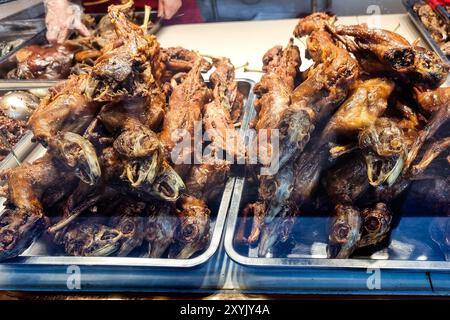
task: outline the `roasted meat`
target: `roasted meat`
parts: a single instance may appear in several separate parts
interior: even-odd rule
[[[356,249],[361,238],[361,232],[362,220],[360,210],[350,205],[336,205],[335,209],[335,213],[331,221],[331,227],[328,246],[328,257],[333,258],[348,258],[353,252]]]
[[[229,175],[230,169],[230,161],[216,159],[210,158],[212,159],[205,159],[200,165],[193,165],[189,174],[186,180],[186,189],[188,193],[196,197],[208,200],[215,199],[221,192]]]
[[[292,93],[291,102],[280,127],[280,157],[279,162],[280,170],[275,176],[266,176],[260,182],[259,193],[260,199],[268,202],[265,225],[263,230],[265,234],[278,235],[274,230],[279,229],[279,223],[284,224],[284,219],[277,219],[278,223],[272,223],[272,219],[279,215],[287,218],[289,227],[293,212],[297,212],[294,208],[310,197],[319,180],[320,173],[327,158],[327,151],[319,146],[314,152],[301,154],[317,124],[328,117],[346,98],[350,88],[358,78],[359,74],[357,63],[346,50],[338,47],[333,42],[327,44],[334,48],[334,54],[322,63],[318,64],[305,81],[298,86]],[[262,239],[270,239],[260,244],[259,254],[264,256],[270,248],[277,240],[270,236],[264,234]],[[297,183],[303,186],[298,188],[294,187]],[[297,161],[299,154],[301,158]]]
[[[377,203],[372,207],[366,208],[361,211],[354,207],[347,205],[337,205],[335,215],[332,219],[328,248],[328,256],[331,258],[349,258],[355,249],[377,244],[384,240],[390,230],[392,216],[387,206],[383,203]]]
[[[156,202],[148,205],[148,217],[146,222],[144,231],[145,239],[148,243],[148,257],[153,258],[161,258],[168,249],[174,242],[177,228],[179,220],[173,207],[162,203]]]
[[[194,135],[201,133],[201,116],[206,103],[210,101],[210,92],[203,80],[201,74],[201,60],[197,60],[194,66],[184,81],[179,85],[175,87],[169,101],[168,109],[164,118],[162,130],[159,137],[165,149],[166,157],[172,161],[179,169],[182,177],[187,174],[185,164],[191,164],[194,154]]]
[[[21,49],[16,53],[17,67],[11,71],[7,76],[10,79],[40,79],[53,80],[64,79],[68,77],[72,66],[74,54],[74,50],[71,46],[64,45],[48,46],[42,47],[35,45],[31,45]]]
[[[282,119],[290,104],[290,97],[294,89],[294,82],[297,75],[300,62],[300,55],[298,47],[293,45],[293,40],[291,39],[288,45],[284,50],[280,47],[276,47],[269,50],[263,58],[263,62],[265,66],[266,73],[262,76],[261,81],[256,84],[254,89],[257,99],[255,102],[255,107],[258,113],[255,123],[255,128],[258,134],[253,150],[257,150],[259,162],[268,167],[270,166],[273,158],[278,155],[272,153],[272,147],[277,140],[272,141],[272,130],[280,127]],[[264,219],[261,210],[253,210],[253,208],[259,208],[264,207],[265,212],[265,203],[272,195],[274,191],[270,188],[259,188],[259,196],[262,201],[254,205],[250,204],[246,210],[255,214],[251,233],[247,241],[252,244],[258,242],[261,225]],[[262,176],[260,183],[263,183],[266,178],[272,181],[271,177]]]
[[[324,176],[323,183],[328,195],[334,203],[351,204],[355,202],[361,195],[369,189],[369,182],[367,178],[367,169],[365,160],[360,154],[356,153],[351,155],[350,159],[345,159],[329,170]]]
[[[180,200],[179,208],[177,210],[180,221],[176,230],[175,239],[175,243],[169,248],[169,258],[185,259],[189,258],[199,251],[204,249],[209,240],[210,222],[210,211],[203,200],[190,196],[186,196]]]
[[[311,35],[315,31],[324,31],[329,24],[335,23],[336,17],[323,12],[317,12],[300,19],[294,31],[295,37],[300,38],[307,35]]]
[[[380,243],[381,241],[385,239],[387,235],[390,230],[392,219],[392,215],[385,203],[380,202],[374,205],[373,207],[364,209],[361,213],[362,221],[362,228],[361,237],[358,244],[359,248]]]
[[[41,101],[40,105],[30,118],[28,123],[32,130],[36,140],[48,146],[50,151],[58,157],[62,159],[67,166],[76,170],[76,174],[84,181],[90,184],[95,184],[101,175],[100,169],[96,153],[94,148],[90,142],[81,136],[94,118],[99,108],[98,104],[88,100],[84,94],[86,89],[87,83],[86,78],[82,76],[76,77],[74,76],[57,87],[54,92]]]
[[[233,112],[240,116],[242,108],[242,98],[238,90],[234,77],[234,67],[228,59],[223,58],[213,61],[216,69],[210,76],[210,81],[213,85],[213,100],[204,106],[203,119],[203,125],[206,133],[207,139],[211,141],[207,148],[210,155],[214,157],[217,153],[225,152],[228,158],[239,161],[243,161],[246,153],[244,144],[238,132],[235,127],[231,116]]]
[[[348,49],[357,55],[361,60],[361,65],[366,72],[373,73],[392,73],[400,76],[403,80],[425,88],[437,88],[446,80],[450,69],[435,53],[429,50],[415,45],[411,45],[408,41],[397,33],[381,29],[370,29],[364,24],[351,26],[336,26],[335,31],[342,36],[350,36],[354,37],[355,41],[345,40]]]
[[[46,223],[45,214],[45,208],[54,204],[59,200],[74,187],[75,176],[69,171],[65,170],[63,166],[49,154],[31,164],[26,164],[12,169],[6,173],[7,183],[7,191],[8,203],[7,208],[0,216],[0,260],[8,259],[18,256],[29,246],[36,236],[40,235],[43,231]]]
[[[415,160],[424,143],[434,136],[437,131],[445,124],[447,123],[450,115],[450,88],[441,88],[434,91],[422,93],[417,92],[416,97],[422,109],[432,111],[432,116],[426,125],[418,134],[407,155],[404,166],[404,173],[408,170]]]
[[[294,83],[301,61],[298,47],[293,44],[292,38],[285,49],[277,52],[278,58],[270,61],[265,58],[266,72],[255,86],[254,91],[257,97],[255,103],[255,107],[258,113],[257,118],[254,123],[258,136],[257,147],[254,148],[258,150],[258,157],[261,163],[266,166],[270,165],[273,156],[271,150],[273,143],[271,138],[273,129],[281,129],[283,120],[291,102],[291,95],[294,88]],[[271,54],[272,48],[266,55]]]

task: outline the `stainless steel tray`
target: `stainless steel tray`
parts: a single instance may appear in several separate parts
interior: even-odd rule
[[[208,248],[199,255],[189,259],[150,258],[128,257],[78,257],[66,256],[60,253],[60,255],[51,255],[42,244],[43,239],[45,235],[36,241],[20,256],[14,259],[2,262],[0,265],[11,266],[44,265],[65,265],[92,266],[141,267],[166,268],[191,268],[201,265],[210,259],[216,252],[220,245],[224,228],[229,205],[232,195],[235,181],[235,177],[231,176],[228,180],[223,190],[222,197],[216,204],[212,205],[211,212],[212,210],[211,239]],[[237,79],[239,91],[245,96],[244,105],[246,109],[252,104],[253,98],[253,81],[244,79]],[[23,160],[26,162],[31,162],[45,154],[46,149],[39,145]]]
[[[12,150],[0,163],[1,168],[10,168],[14,167],[18,165],[20,161],[24,160],[32,150],[36,147],[36,143],[32,142],[33,135],[31,131],[28,131],[17,143],[16,145],[12,146]],[[40,88],[47,88],[51,86],[51,83],[42,84],[38,84],[34,83],[26,86],[20,84],[10,83],[3,85],[0,82],[0,96],[9,91],[24,90]]]
[[[225,249],[230,258],[243,266],[257,268],[304,268],[366,268],[375,268],[409,270],[425,270],[450,271],[450,261],[446,261],[441,252],[429,235],[429,225],[436,219],[450,219],[450,217],[431,217],[425,213],[415,209],[413,199],[405,202],[405,211],[411,211],[411,214],[402,214],[401,218],[393,224],[393,230],[390,237],[392,249],[364,251],[359,256],[348,259],[326,259],[326,246],[328,237],[327,230],[329,216],[319,215],[301,216],[292,232],[302,235],[298,238],[305,241],[309,247],[305,247],[301,241],[290,254],[283,255],[279,258],[274,257],[261,258],[257,256],[257,249],[234,243],[234,239],[243,206],[257,198],[257,191],[255,187],[250,187],[246,175],[236,177],[232,198],[229,210],[224,242]],[[248,104],[243,119],[242,130],[248,129],[250,120],[257,114],[253,105]],[[412,251],[409,258],[398,259],[403,255],[407,255],[403,251]]]
[[[425,26],[420,19],[417,13],[414,11],[413,6],[417,3],[424,3],[420,0],[402,0],[403,4],[407,11],[410,18],[417,28],[423,37],[431,47],[441,58],[444,62],[450,63],[450,59],[444,54],[437,43],[433,39]]]
[[[32,142],[33,135],[31,131],[28,131],[19,141],[13,148],[12,152],[9,153],[0,163],[0,167],[3,169],[11,168],[15,167],[20,164],[21,161],[25,159],[36,146],[36,143]]]

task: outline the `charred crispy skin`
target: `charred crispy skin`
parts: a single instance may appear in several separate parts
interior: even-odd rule
[[[281,122],[291,102],[290,97],[294,89],[294,83],[301,61],[298,47],[293,44],[292,38],[287,47],[283,50],[277,52],[278,58],[273,59],[268,62],[267,57],[273,49],[266,53],[265,63],[267,72],[262,77],[260,81],[255,85],[254,89],[257,99],[255,102],[255,107],[258,113],[255,123],[255,128],[258,133],[261,130],[268,130],[267,135],[267,141],[263,141],[270,150],[262,150],[260,149],[258,153],[262,163],[266,165],[269,164],[272,157],[272,153],[270,149],[271,143],[271,129],[277,129],[281,127]],[[262,143],[258,143],[260,148]]]
[[[155,104],[162,108],[165,102],[165,97],[161,87],[161,80],[163,71],[159,44],[154,36],[146,36],[142,29],[128,20],[124,12],[134,4],[130,1],[123,5],[113,5],[108,8],[108,13],[118,38],[121,41],[116,41],[115,46],[109,50],[106,50],[104,54],[97,59],[89,75],[89,79],[94,88],[89,94],[91,98],[97,101],[109,102],[116,101],[132,96],[137,97],[143,97],[147,99],[148,108]]]
[[[430,119],[424,128],[419,132],[417,137],[411,147],[405,161],[403,172],[406,173],[407,171],[415,160],[420,150],[426,141],[430,139],[448,120],[450,115],[450,88],[442,88],[434,91],[416,94],[417,99],[422,109],[427,110],[434,111]]]
[[[257,142],[258,154],[259,159],[262,164],[268,166],[272,158],[272,152],[271,129],[278,129],[281,125],[281,121],[290,104],[290,97],[294,89],[294,83],[301,61],[298,47],[293,44],[292,38],[284,50],[280,47],[275,47],[269,50],[265,55],[263,59],[266,72],[255,86],[254,91],[257,96],[255,103],[255,107],[258,113],[255,125],[255,129],[259,132],[266,129],[266,141]],[[259,194],[260,202],[250,205],[247,210],[255,214],[251,233],[249,237],[249,243],[254,244],[258,240],[262,223],[264,219],[260,209],[265,206],[266,201],[270,198],[274,191],[270,188],[259,187]],[[264,184],[265,179],[271,180],[267,183],[272,185],[272,179],[268,177],[261,177],[260,184]],[[263,138],[258,133],[258,139]]]
[[[391,226],[392,216],[386,204],[380,202],[369,208],[366,208],[362,211],[349,205],[336,205],[336,211],[335,215],[332,219],[330,237],[329,235],[328,254],[328,258],[349,258],[352,253],[358,248],[377,244],[384,240],[389,232]]]
[[[361,213],[362,223],[362,228],[361,237],[357,247],[363,247],[377,244],[384,240],[390,230],[392,218],[392,214],[391,213],[385,204],[380,202],[373,207],[364,209]]]
[[[43,47],[35,45],[31,45],[19,50],[16,54],[17,68],[8,74],[8,78],[13,79],[38,79],[55,80],[67,78],[71,70],[74,54],[74,49],[69,46],[65,45],[47,46]]]
[[[182,73],[188,73],[193,67],[195,63],[198,59],[202,59],[202,72],[207,72],[211,69],[212,65],[208,61],[204,59],[197,53],[193,51],[180,47],[170,47],[161,49],[162,56],[161,60],[165,67],[162,79],[162,82],[169,84],[169,83],[175,75]]]
[[[27,164],[10,170],[7,174],[8,188],[8,201],[11,207],[5,210],[0,216],[0,260],[12,258],[20,255],[30,245],[34,238],[42,232],[46,223],[45,218],[45,206],[51,206],[63,196],[70,191],[76,178],[69,172],[64,170],[49,154],[31,164]],[[50,191],[57,192],[53,189],[59,185],[59,191],[57,195],[53,196],[46,194]],[[45,197],[46,203],[42,202]]]
[[[346,50],[338,47],[333,43],[327,43],[333,48],[332,53],[325,62],[319,64],[303,83],[300,84],[293,92],[291,96],[291,103],[281,122],[280,129],[280,149],[281,157],[279,162],[281,167],[295,154],[300,153],[308,142],[311,134],[314,130],[316,124],[331,114],[344,100],[347,96],[349,89],[357,79],[359,75],[359,69],[357,63]]]
[[[230,163],[224,160],[212,159],[207,159],[201,164],[192,166],[190,173],[186,180],[186,189],[189,194],[201,199],[210,200],[215,198],[222,191],[230,170]]]
[[[98,104],[92,102],[87,99],[84,94],[87,84],[86,79],[82,76],[77,77],[72,77],[55,90],[56,91],[42,100],[40,105],[31,116],[28,123],[36,139],[49,147],[51,153],[63,160],[67,166],[76,170],[77,176],[88,184],[95,184],[101,174],[96,154],[94,149],[90,142],[83,138],[81,135],[95,117],[98,110]]]
[[[210,219],[210,211],[203,200],[190,196],[186,196],[181,199],[180,204],[180,209],[178,209],[178,214],[180,222],[176,231],[175,242],[169,249],[169,258],[186,259],[205,248],[209,241]]]
[[[437,88],[446,80],[449,72],[449,66],[442,62],[438,56],[433,52],[424,48],[412,45],[405,39],[397,33],[381,29],[370,29],[364,24],[351,26],[338,26],[334,29],[339,35],[350,36],[354,37],[356,43],[345,40],[347,47],[361,59],[363,68],[369,73],[390,72],[400,75],[406,81],[425,88]]]
[[[242,105],[242,99],[240,106],[233,108],[238,94],[237,86],[234,80],[234,67],[228,60],[224,58],[214,61],[216,68],[215,72],[211,74],[210,80],[213,84],[213,100],[204,106],[203,121],[203,125],[206,132],[211,143],[208,147],[212,155],[217,152],[223,151],[234,159],[243,159],[245,156],[245,148],[242,140],[233,123],[231,116],[231,112],[238,110],[239,116]]]
[[[148,257],[153,258],[161,258],[167,250],[173,243],[175,240],[175,234],[179,221],[172,207],[162,203],[156,202],[148,205],[148,216],[144,231],[145,239],[148,243]]]
[[[352,158],[330,169],[324,178],[324,182],[323,184],[329,196],[334,203],[351,204],[355,202],[369,187],[369,183],[367,179],[367,170],[365,161],[361,155],[355,154]]]
[[[307,79],[292,92],[291,103],[286,111],[280,124],[280,154],[279,165],[281,169],[276,175],[264,177],[260,182],[259,192],[260,200],[268,202],[263,238],[267,240],[260,244],[259,254],[264,256],[270,248],[277,240],[277,228],[285,223],[285,216],[287,226],[292,226],[292,212],[298,211],[293,209],[310,196],[316,185],[326,157],[326,152],[320,147],[309,155],[305,154],[299,161],[299,165],[294,165],[295,161],[302,152],[315,128],[316,124],[330,115],[335,109],[347,96],[349,89],[359,77],[359,71],[357,63],[346,50],[338,47],[332,42],[325,44],[332,47],[333,55],[329,56],[323,63],[319,63],[309,75]],[[281,215],[277,223],[270,223],[279,213]],[[305,183],[301,188],[293,187],[298,183]],[[283,227],[285,231],[289,234],[289,228]],[[303,179],[306,175],[310,179]],[[294,189],[296,194],[291,194]]]
[[[404,77],[411,77],[411,83],[415,84],[420,87],[428,89],[435,89],[442,85],[447,79],[449,74],[450,69],[450,65],[444,63],[435,52],[424,48],[416,46],[414,47],[416,54],[415,59],[415,63],[414,68]]]
[[[414,49],[408,41],[397,33],[381,29],[369,29],[367,25],[361,24],[362,25],[344,26],[336,26],[336,32],[340,35],[345,35],[354,37],[359,50],[365,50],[370,52],[375,55],[380,62],[391,67],[393,69],[399,71],[405,71],[414,65],[415,54]]]
[[[264,55],[262,59],[263,64],[262,71],[265,73],[269,73],[270,71],[274,71],[277,67],[281,65],[281,61],[280,61],[283,56],[283,46],[279,45],[277,45],[268,50]]]
[[[224,107],[226,107],[229,111],[232,123],[235,123],[241,116],[243,105],[243,96],[238,89],[238,85],[235,79],[235,67],[228,58],[221,58],[219,59],[213,58],[213,64],[216,69],[210,76],[210,80],[217,92],[214,93],[214,97],[220,97]]]
[[[335,206],[335,214],[331,221],[331,228],[329,237],[328,252],[328,258],[336,258],[340,259],[349,257],[357,247],[361,237],[361,231],[362,221],[360,211],[356,208],[350,205],[342,205],[340,204]]]
[[[300,19],[294,31],[294,36],[298,38],[308,35],[311,35],[315,31],[324,31],[327,25],[335,23],[336,17],[323,12],[317,12]]]
[[[179,85],[175,87],[169,101],[169,105],[163,123],[163,128],[160,134],[160,139],[165,148],[167,158],[169,158],[175,146],[185,139],[189,139],[189,147],[181,150],[180,154],[175,155],[176,159],[172,159],[175,164],[181,164],[187,159],[191,159],[193,152],[193,142],[196,124],[200,122],[202,113],[205,105],[210,100],[210,93],[201,76],[201,60],[198,60],[184,81]]]
[[[325,62],[329,57],[333,55],[334,47],[329,44],[335,44],[335,40],[330,33],[322,30],[318,31],[314,31],[307,39],[307,49],[305,53],[307,58],[311,59],[315,62],[316,66],[321,63]],[[307,70],[306,72],[313,72],[314,66],[311,70]]]
[[[84,95],[84,91],[86,83],[84,77],[72,77],[55,89],[55,92],[45,98],[31,116],[28,123],[31,128],[36,139],[50,146],[56,146],[55,140],[58,133],[67,131],[82,134],[94,118],[98,110],[98,104],[90,102]]]

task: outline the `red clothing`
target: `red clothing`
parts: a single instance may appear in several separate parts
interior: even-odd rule
[[[203,22],[202,16],[196,0],[182,0],[182,6],[180,9],[171,20],[166,21],[166,24],[200,23]],[[121,0],[82,0],[83,5],[86,13],[106,13],[109,5],[121,3]],[[134,0],[135,6],[138,10],[141,10],[147,5],[151,6],[152,10],[157,10],[158,6],[158,0]]]

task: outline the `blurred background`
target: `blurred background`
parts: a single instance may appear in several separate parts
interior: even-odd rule
[[[340,16],[359,15],[375,12],[366,12],[376,6],[380,11],[375,13],[387,14],[392,13],[405,13],[401,0],[361,0],[357,1],[353,0],[197,0],[197,5],[201,12],[204,22],[236,21],[245,20],[266,20],[296,18],[315,11],[330,11]],[[44,16],[44,7],[41,0],[0,0],[0,19],[7,17],[12,20],[36,18]],[[179,11],[179,15],[190,16],[189,9]],[[183,20],[189,22],[189,18]]]

